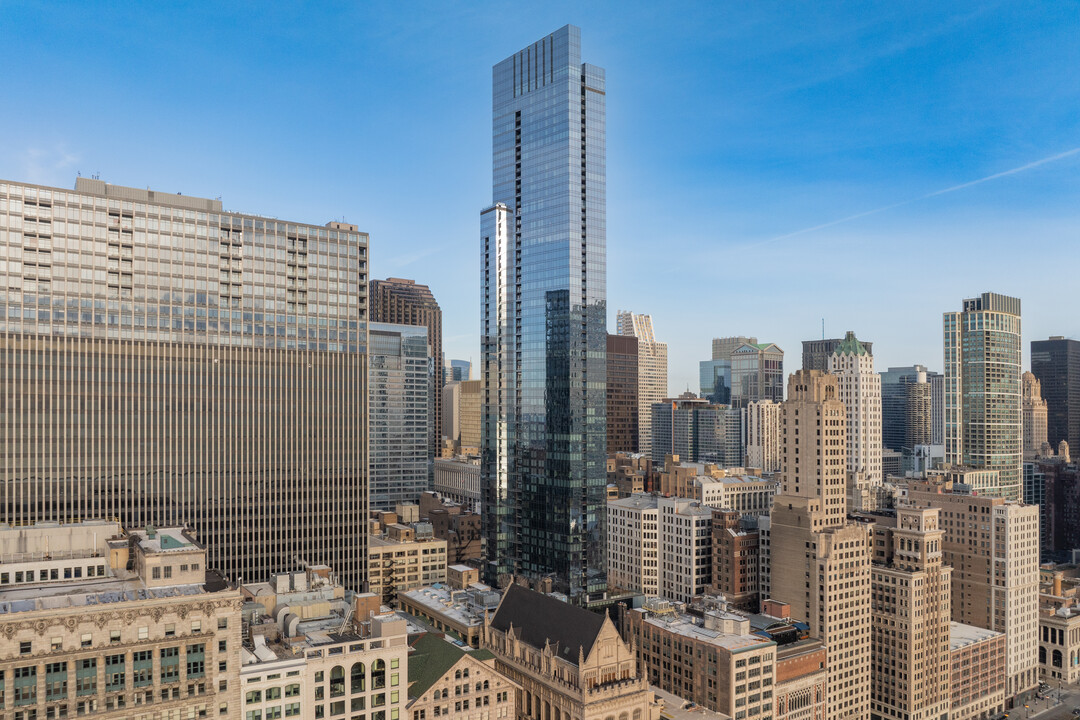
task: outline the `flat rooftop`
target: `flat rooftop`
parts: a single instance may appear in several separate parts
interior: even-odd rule
[[[984,641],[1001,635],[1002,637],[1003,633],[957,622],[954,621],[950,623],[950,651],[956,650],[968,645]]]
[[[730,720],[730,716],[707,709],[650,684],[649,689],[663,705],[660,717],[672,720]]]
[[[93,606],[152,599],[197,595],[209,593],[202,584],[194,584],[149,588],[133,573],[124,573],[123,575],[96,579],[87,579],[79,581],[27,585],[0,591],[0,615],[16,613]]]

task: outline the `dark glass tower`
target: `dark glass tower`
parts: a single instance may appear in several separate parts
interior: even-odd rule
[[[1080,447],[1080,342],[1059,336],[1044,340],[1031,342],[1031,369],[1042,385],[1042,395],[1047,404],[1047,429],[1048,441],[1056,453],[1061,440],[1067,440],[1071,452],[1075,455]]]
[[[493,206],[481,213],[483,292],[482,323],[484,402],[484,506],[488,556],[484,574],[489,582],[504,585],[512,574],[551,578],[556,588],[580,603],[606,590],[604,543],[606,408],[606,260],[605,71],[580,61],[580,29],[568,25],[497,64],[493,70]]]

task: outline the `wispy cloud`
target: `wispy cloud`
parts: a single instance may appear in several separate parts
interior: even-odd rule
[[[58,175],[69,172],[76,167],[79,157],[66,149],[61,142],[50,148],[29,147],[25,150],[22,159],[24,176],[28,182],[39,184],[58,184]]]
[[[954,192],[1004,177],[1016,174],[1075,155],[1080,154],[1080,146],[1067,151],[1043,158],[1011,169],[996,173],[974,180],[931,192],[917,197],[869,210],[825,223],[766,239],[756,243],[752,243],[747,247],[754,247],[791,238],[846,223],[858,219],[931,198]]]

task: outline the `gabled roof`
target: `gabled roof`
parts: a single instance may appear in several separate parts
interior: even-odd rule
[[[494,657],[488,650],[466,652],[450,642],[432,633],[426,633],[412,645],[413,649],[408,658],[408,693],[410,697],[420,697],[433,685],[437,682],[466,655],[480,662]]]
[[[576,665],[579,658],[579,649],[584,656],[588,656],[603,626],[606,616],[589,611],[512,583],[507,589],[491,623],[492,628],[506,633],[513,626],[516,637],[534,648],[544,649],[546,641],[555,644],[557,655],[564,660]]]

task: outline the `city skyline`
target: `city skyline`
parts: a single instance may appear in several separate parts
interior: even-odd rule
[[[658,339],[669,343],[670,391],[697,390],[698,361],[708,359],[710,338],[749,333],[780,345],[793,371],[801,340],[837,336],[848,330],[874,338],[877,367],[919,364],[942,371],[940,322],[956,300],[992,289],[1025,300],[1024,368],[1028,368],[1029,341],[1056,335],[1080,338],[1080,320],[1052,316],[1067,300],[1067,283],[1034,283],[1028,279],[1047,264],[1077,260],[1076,176],[1080,168],[1080,124],[1067,110],[1080,102],[1080,81],[1066,70],[1080,60],[1074,38],[1080,22],[1065,4],[1019,7],[909,5],[847,13],[835,8],[685,7],[680,14],[643,6],[545,6],[507,30],[504,14],[428,7],[422,15],[397,16],[386,6],[313,10],[269,9],[252,19],[242,11],[201,5],[127,16],[93,3],[60,9],[31,3],[7,3],[0,14],[11,35],[0,56],[8,66],[49,70],[47,87],[71,106],[93,110],[76,125],[65,113],[20,112],[43,86],[31,72],[10,79],[0,128],[24,141],[0,149],[0,177],[70,188],[78,171],[116,184],[223,197],[230,209],[322,222],[342,214],[372,234],[372,278],[407,277],[429,284],[445,310],[445,356],[480,360],[475,236],[489,171],[490,139],[485,132],[491,61],[568,22],[580,26],[614,87],[609,134],[609,329],[619,309],[652,315]],[[691,267],[713,267],[722,279],[737,283],[739,267],[768,268],[775,280],[767,297],[726,294],[722,313],[664,291]],[[201,103],[165,89],[197,79]],[[303,38],[350,33],[348,42],[310,45]],[[680,263],[652,261],[658,242]],[[281,97],[259,105],[271,82]],[[397,148],[408,142],[418,151],[403,160]],[[34,41],[43,26],[51,31],[48,46]],[[875,302],[851,302],[852,292],[863,292]]]

